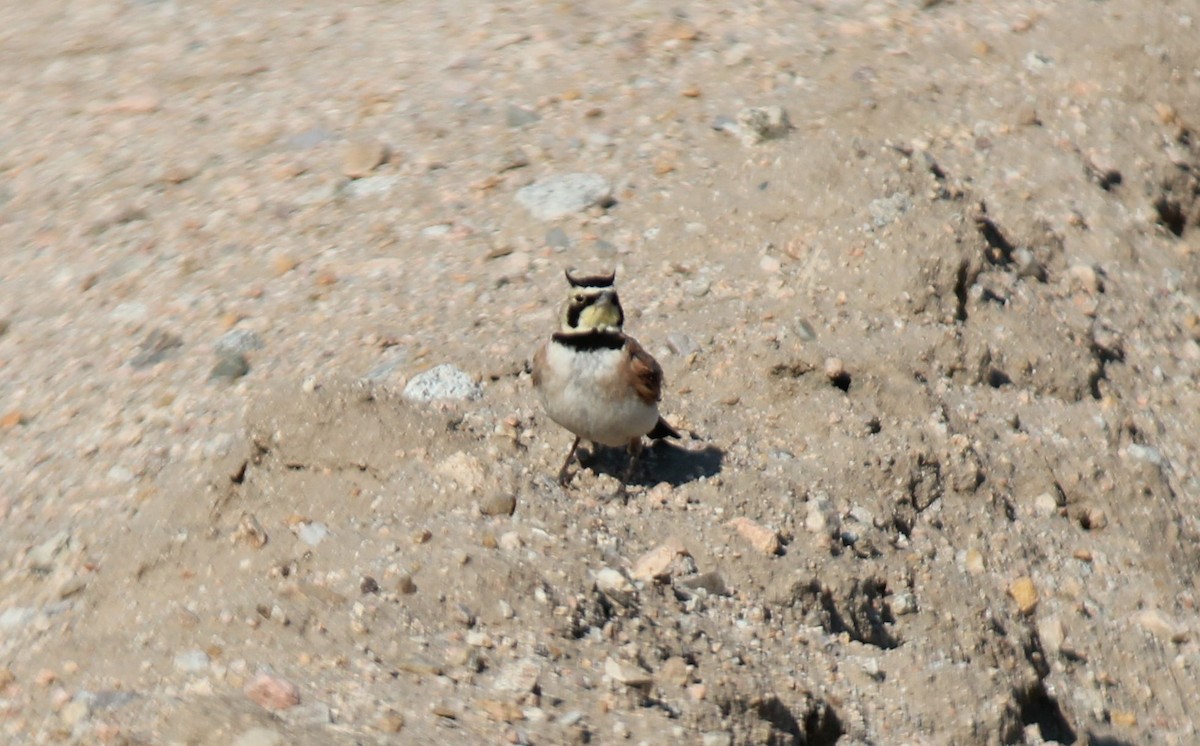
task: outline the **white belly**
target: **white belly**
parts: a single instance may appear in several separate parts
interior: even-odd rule
[[[657,405],[643,402],[632,389],[619,386],[615,368],[625,354],[620,350],[599,349],[591,351],[572,351],[551,343],[547,351],[546,367],[539,392],[547,413],[556,423],[585,439],[608,446],[624,446],[652,430],[658,419]]]

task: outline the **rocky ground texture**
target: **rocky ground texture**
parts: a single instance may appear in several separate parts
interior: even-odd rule
[[[1193,744],[1200,739],[1200,56],[1200,3],[1181,0],[658,3],[203,3],[53,0],[0,7],[0,607],[0,739],[15,744],[695,743],[700,744]],[[688,436],[653,448],[626,499],[615,495],[622,455],[590,452],[565,490],[552,478],[571,438],[543,415],[530,391],[529,358],[555,324],[569,267],[617,269],[628,326],[666,369],[665,415]]]

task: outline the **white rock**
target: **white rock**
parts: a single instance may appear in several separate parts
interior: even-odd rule
[[[585,210],[593,205],[607,201],[611,195],[611,187],[606,179],[598,174],[582,173],[571,173],[548,178],[525,187],[517,192],[516,200],[536,218],[545,221],[555,220]]]
[[[210,658],[204,651],[196,649],[178,653],[174,658],[174,665],[176,669],[186,673],[198,673],[207,670],[210,664]]]
[[[442,364],[413,377],[404,388],[403,396],[411,401],[426,402],[442,399],[461,400],[472,400],[482,396],[482,388],[467,374],[451,364]]]

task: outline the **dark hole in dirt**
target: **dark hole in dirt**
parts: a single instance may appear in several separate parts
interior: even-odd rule
[[[960,262],[956,275],[954,290],[956,298],[956,311],[955,316],[957,321],[966,321],[967,317],[968,280],[969,264],[965,259]]]
[[[874,435],[880,433],[882,428],[880,420],[876,417],[871,417],[866,424],[868,434]]]
[[[822,592],[820,602],[827,619],[825,626],[831,634],[846,633],[855,641],[884,649],[893,649],[899,646],[899,642],[888,628],[896,619],[883,598],[887,591],[885,584],[875,579],[868,579],[850,593],[845,599],[846,615],[840,610],[832,593]]]
[[[848,392],[852,381],[850,374],[844,371],[830,378],[830,381],[832,385],[844,392]]]
[[[976,217],[976,226],[987,244],[989,249],[984,253],[990,263],[998,265],[1008,264],[1011,260],[1014,246],[1003,234],[998,226],[990,218],[981,215]]]
[[[1168,198],[1164,195],[1160,195],[1153,203],[1158,216],[1158,223],[1167,229],[1176,236],[1182,236],[1186,227],[1186,218],[1181,204],[1177,201]]]
[[[1100,174],[1098,179],[1098,183],[1101,188],[1106,191],[1111,191],[1122,183],[1123,177],[1119,171],[1113,169]]]
[[[986,380],[989,386],[993,388],[998,388],[1012,383],[1012,379],[1003,371],[996,368],[991,368],[986,375]]]
[[[1021,720],[1025,726],[1035,725],[1043,741],[1062,743],[1075,743],[1076,735],[1055,699],[1046,692],[1043,684],[1039,682],[1038,686],[1018,697]]]
[[[834,746],[845,731],[833,708],[827,704],[823,703],[807,714],[804,720],[804,738],[803,743],[807,746]]]

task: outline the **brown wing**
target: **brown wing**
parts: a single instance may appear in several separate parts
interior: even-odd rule
[[[627,338],[625,349],[629,355],[628,375],[631,383],[639,397],[647,404],[653,404],[661,401],[663,381],[663,372],[656,360],[633,338]]]
[[[548,343],[543,343],[538,349],[533,359],[532,368],[532,383],[535,388],[540,388],[542,384],[543,372],[546,365],[547,351]]]

